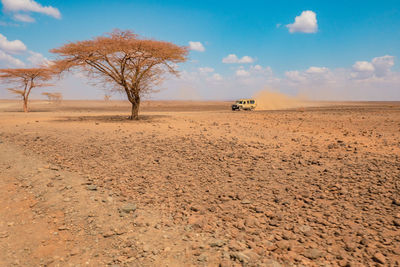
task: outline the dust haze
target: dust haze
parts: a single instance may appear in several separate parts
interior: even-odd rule
[[[265,89],[258,92],[253,96],[257,102],[257,106],[256,110],[275,110],[288,109],[306,107],[313,106],[317,106],[321,104],[316,102],[307,101],[305,97],[296,96],[292,96],[270,89]]]

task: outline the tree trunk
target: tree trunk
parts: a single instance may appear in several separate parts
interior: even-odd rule
[[[24,112],[28,112],[28,100],[25,96],[23,99],[23,106]]]
[[[139,118],[138,114],[139,112],[140,100],[136,100],[136,101],[131,102],[132,106],[131,112],[131,116],[128,118],[131,120],[138,120]]]

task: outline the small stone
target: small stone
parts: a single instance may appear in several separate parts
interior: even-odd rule
[[[282,267],[282,265],[276,261],[275,261],[271,259],[269,260],[268,260],[265,262],[263,266],[268,267]]]
[[[400,220],[395,219],[394,221],[393,219],[393,223],[396,227],[400,227]]]
[[[204,262],[208,260],[208,259],[207,255],[203,253],[203,254],[200,255],[197,260],[201,262]]]
[[[95,185],[88,185],[86,188],[88,189],[86,190],[95,191],[97,190],[97,186]]]
[[[67,197],[62,200],[65,202],[70,202],[71,200],[71,199]]]
[[[381,264],[385,264],[386,260],[385,261],[385,257],[382,253],[378,252],[379,253],[375,253],[372,259],[376,262]]]
[[[121,208],[121,211],[127,213],[134,212],[137,208],[138,207],[134,204],[132,203],[128,203],[130,204],[127,204]]]
[[[393,199],[392,202],[392,204],[399,206],[400,206],[400,199]]]
[[[188,218],[188,224],[191,225],[192,230],[193,229],[198,229],[203,227],[205,222],[204,221],[204,216],[198,215],[193,215]]]
[[[212,247],[221,247],[225,245],[225,241],[219,239],[215,239],[213,240],[208,244]]]
[[[245,199],[241,201],[241,204],[246,204],[244,205],[248,204],[252,204],[252,202],[250,200],[246,199]]]
[[[365,246],[367,246],[369,243],[368,239],[364,238],[363,237],[360,241],[360,245],[361,244]]]
[[[221,267],[231,267],[232,266],[229,260],[225,259],[223,260],[219,263],[219,266]]]
[[[8,237],[8,233],[6,232],[0,232],[0,238],[4,238]]]
[[[323,256],[324,254],[321,250],[314,248],[310,248],[312,249],[307,249],[303,254],[303,256],[312,260],[317,259]]]
[[[357,244],[354,242],[346,242],[345,245],[345,250],[349,252],[354,252],[356,249],[357,248]]]
[[[143,246],[143,252],[147,252],[151,250],[150,249],[149,244],[148,246],[147,244]]]
[[[243,254],[247,256],[248,257],[250,262],[256,262],[259,257],[259,255],[257,253],[250,249],[246,249],[248,250],[243,251]]]
[[[190,209],[195,212],[197,212],[201,209],[199,207],[195,206],[191,206]]]
[[[112,231],[108,231],[104,233],[103,232],[103,237],[107,238],[113,236],[115,233]]]
[[[118,229],[113,229],[115,234],[117,235],[121,235],[126,233],[126,229],[120,228]]]
[[[72,256],[76,255],[80,253],[80,250],[76,247],[72,248],[72,250],[70,252],[70,256]]]
[[[290,245],[289,241],[285,240],[281,240],[281,241],[276,242],[277,247],[283,250],[289,250],[290,246]]]
[[[277,249],[278,248],[275,244],[270,241],[266,241],[264,245],[267,250],[269,251],[273,251]]]
[[[59,227],[58,228],[59,231],[68,230],[68,228],[64,225],[63,225]]]
[[[250,257],[249,257],[243,253],[241,252],[235,252],[237,253],[232,253],[231,256],[232,258],[236,259],[241,262],[244,263],[248,263],[250,259]]]

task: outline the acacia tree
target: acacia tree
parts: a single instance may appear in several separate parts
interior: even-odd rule
[[[164,74],[169,73],[174,75],[178,75],[176,64],[186,61],[188,52],[188,48],[179,46],[169,42],[159,41],[147,39],[142,39],[130,31],[124,31],[116,30],[111,33],[90,40],[73,42],[66,44],[62,47],[50,50],[53,53],[58,54],[60,58],[54,62],[61,72],[62,71],[77,68],[85,71],[89,78],[94,78],[101,83],[110,85],[113,89],[125,92],[132,106],[130,119],[138,119],[138,115],[141,98],[144,94],[148,94],[154,90],[154,86],[160,83]]]
[[[59,103],[62,101],[62,94],[59,92],[52,93],[46,92],[44,92],[41,94],[47,97],[49,101]]]
[[[24,112],[28,112],[28,102],[29,96],[33,88],[38,87],[50,86],[50,84],[42,83],[52,79],[55,74],[50,68],[44,67],[40,67],[36,68],[31,68],[9,69],[0,69],[0,79],[5,83],[13,85],[21,89],[11,88],[7,89],[13,93],[21,96],[23,103],[23,108]]]

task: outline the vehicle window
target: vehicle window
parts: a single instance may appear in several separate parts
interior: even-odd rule
[[[250,103],[253,104],[256,102],[253,100],[251,100]]]

